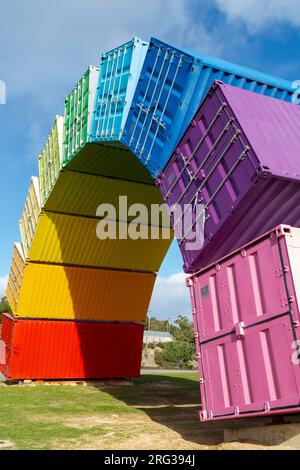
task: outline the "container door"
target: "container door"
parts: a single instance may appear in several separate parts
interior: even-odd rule
[[[7,376],[8,378],[9,365],[11,349],[3,340],[0,340],[0,374],[2,374],[6,380]]]
[[[40,213],[40,207],[39,186],[39,179],[36,177],[32,177],[29,191],[28,206],[29,212],[28,216],[30,220],[32,228],[32,234],[34,234]]]
[[[242,324],[236,325],[235,331],[224,337],[207,342],[201,345],[201,351],[203,360],[200,366],[206,389],[207,403],[203,403],[204,416],[212,419],[233,416],[268,413],[274,410],[286,409],[300,406],[300,367],[295,344],[295,337],[289,313],[274,319],[244,328]]]
[[[30,246],[29,237],[29,235],[26,229],[25,221],[23,215],[19,222],[19,225],[24,252],[25,257],[27,257]]]
[[[91,121],[98,75],[98,70],[96,67],[90,66],[84,75],[80,80],[70,95],[66,98],[65,103],[64,139],[64,155],[63,159],[65,164],[69,162],[87,141],[90,130],[90,123]]]
[[[138,84],[131,110],[125,127],[126,133],[124,137],[124,143],[128,145],[132,151],[150,170],[155,176],[163,163],[160,161],[165,142],[172,130],[172,134],[181,131],[173,126],[174,117],[185,112],[180,108],[183,93],[189,86],[191,82],[195,82],[197,77],[193,70],[193,58],[185,53],[176,50],[159,42],[151,42],[145,61],[140,80]]]
[[[193,277],[191,282],[194,287],[194,296],[200,329],[199,334],[202,341],[213,339],[218,336],[225,335],[231,332],[237,323],[243,322],[246,327],[282,314],[286,313],[289,307],[288,300],[280,255],[277,235],[275,231],[265,237],[263,237],[251,246],[246,247],[202,273]],[[289,261],[285,254],[285,263],[288,267]]]
[[[5,341],[0,340],[0,367],[2,364],[2,366],[6,364],[6,346],[4,342]]]
[[[23,251],[21,245],[15,242],[11,265],[6,293],[8,300],[13,312],[16,313],[20,292],[22,281],[25,263],[23,255]]]
[[[130,70],[130,64],[132,53],[132,47],[126,43],[123,47],[114,50],[102,56],[98,90],[97,91],[95,120],[93,126],[93,138],[96,140],[117,140],[121,126],[122,114],[124,105],[127,86]]]
[[[14,328],[14,321],[12,316],[8,314],[3,314],[2,321],[2,328],[1,330],[0,339],[10,346],[12,343],[13,334]]]

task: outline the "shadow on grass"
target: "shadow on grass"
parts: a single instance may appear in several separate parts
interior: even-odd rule
[[[200,403],[198,379],[198,373],[190,373],[183,376],[169,375],[144,375],[139,379],[132,380],[132,385],[119,385],[105,386],[105,391],[115,398],[123,402],[128,406],[140,410],[149,416],[152,421],[160,424],[181,435],[184,440],[195,443],[205,445],[216,445],[223,441],[223,433],[221,429],[201,424],[199,418]],[[104,387],[95,383],[93,386],[100,389]]]
[[[204,423],[200,423],[199,414],[201,406],[198,379],[198,373],[163,375],[165,374],[142,375],[140,379],[132,379],[132,385],[118,384],[105,386],[105,391],[115,398],[123,402],[128,406],[142,411],[149,416],[152,421],[160,424],[181,435],[184,440],[202,445],[216,445],[224,442],[224,431],[232,429],[251,428],[270,425],[283,424],[288,417],[277,416],[273,417],[258,417],[238,419],[230,419]],[[103,390],[103,386],[95,383],[94,387]],[[297,421],[300,420],[299,414]]]

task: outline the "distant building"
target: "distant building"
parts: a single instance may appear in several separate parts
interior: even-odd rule
[[[144,332],[144,336],[143,340],[144,344],[159,343],[163,343],[172,342],[173,340],[172,336],[167,332],[151,331],[145,330]]]

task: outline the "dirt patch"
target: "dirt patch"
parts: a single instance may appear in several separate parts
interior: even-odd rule
[[[160,450],[168,449],[169,450],[204,450],[217,448],[218,440],[212,437],[204,439],[203,444],[199,443],[191,442],[182,438],[180,434],[171,430],[165,426],[154,423],[148,419],[139,423],[133,422],[128,426],[128,421],[126,424],[120,422],[116,425],[107,425],[107,431],[101,437],[92,437],[85,433],[80,439],[70,439],[62,444],[58,442],[53,442],[53,448],[60,448],[74,450],[82,449],[87,450]]]
[[[126,427],[130,427],[139,423],[144,424],[148,424],[152,420],[146,415],[135,413],[126,413],[125,415],[115,414],[105,414],[85,416],[75,416],[69,417],[63,422],[66,426],[75,428],[86,429],[99,426],[108,425],[112,425]]]
[[[12,442],[8,440],[0,439],[0,449],[8,448],[10,447],[14,447],[14,443],[12,443]]]

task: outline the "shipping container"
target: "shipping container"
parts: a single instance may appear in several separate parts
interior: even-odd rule
[[[287,81],[221,60],[198,53],[174,47],[152,37],[144,64],[128,116],[121,142],[129,148],[143,163],[148,169],[153,177],[157,177],[168,161],[174,149],[213,82],[216,79],[235,86],[287,101],[291,101],[294,88],[291,82]]]
[[[3,328],[6,332],[10,330],[11,336],[8,340],[1,336],[1,347],[5,349],[5,359],[0,366],[0,372],[7,380],[16,379],[86,379],[139,377],[140,373],[143,331],[144,327],[138,324],[62,321],[22,320],[17,320],[7,314],[3,314]]]
[[[64,152],[63,154],[64,164],[71,160],[84,145],[89,141],[90,129],[98,80],[99,69],[94,66],[90,65],[85,73],[76,86],[65,100],[64,121]]]
[[[41,206],[47,199],[57,178],[63,162],[63,134],[64,118],[61,116],[56,116],[54,124],[46,141],[43,149],[39,157],[39,171],[40,193]]]
[[[43,212],[40,217],[34,237],[27,258],[28,260],[48,263],[65,264],[94,267],[108,267],[112,269],[124,269],[128,270],[154,272],[158,271],[173,238],[173,232],[167,228],[163,228],[151,226],[140,226],[136,223],[121,222],[89,217],[84,217],[48,212]],[[102,235],[107,231],[110,238],[102,239],[98,238],[97,234]],[[138,235],[139,230],[144,238],[133,239]],[[155,232],[152,237],[151,230]]]
[[[150,215],[152,204],[163,204],[163,200],[160,192],[153,182],[152,184],[141,183],[130,181],[81,173],[69,170],[64,170],[60,172],[52,191],[43,207],[45,211],[54,211],[63,213],[87,216],[96,216],[96,212],[99,205],[104,204],[109,204],[113,205],[118,213],[118,219],[124,221],[133,217],[126,217],[126,214],[119,213],[119,197],[126,198],[128,208],[134,204],[141,204],[145,205]],[[170,225],[168,211],[164,209],[164,221],[160,221],[161,224]]]
[[[163,172],[157,180],[164,198],[174,210],[171,218],[184,260],[184,271],[192,273],[202,268],[280,223],[288,224],[296,227],[300,226],[300,169],[299,152],[300,110],[299,106],[230,86],[216,81],[198,112],[195,116]]]
[[[248,244],[188,278],[187,282],[191,297],[200,382],[202,411],[200,415],[202,421],[209,420],[281,413],[295,412],[300,410],[300,368],[296,345],[300,338],[300,229],[284,225],[280,225]]]
[[[153,180],[145,166],[128,150],[120,148],[115,148],[110,145],[101,143],[86,143],[72,160],[64,162],[63,167],[68,170],[72,170],[95,175],[113,177],[130,181],[153,183]]]
[[[30,183],[29,188],[21,218],[19,222],[20,229],[23,248],[25,257],[26,257],[30,248],[31,244],[36,228],[41,209],[40,195],[39,184],[39,177],[32,177]]]
[[[14,243],[12,259],[8,281],[6,289],[6,295],[10,306],[13,312],[15,311],[17,306],[20,293],[25,262],[24,254],[22,245],[19,243]]]
[[[98,85],[91,128],[91,134],[90,141],[96,141],[119,142],[123,132],[125,123],[144,61],[148,47],[148,43],[138,38],[135,38],[130,41],[108,52],[102,54],[100,68]]]
[[[28,262],[25,266],[17,307],[13,311],[14,317],[31,318],[81,320],[145,322],[148,308],[156,276],[152,273],[135,272],[103,269],[95,269],[78,267],[44,264]]]

